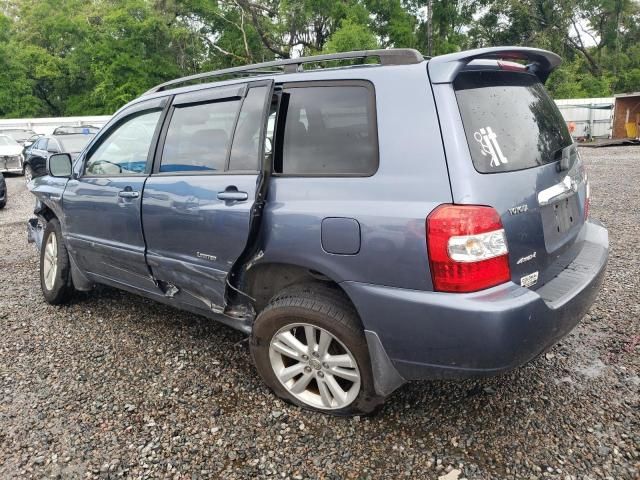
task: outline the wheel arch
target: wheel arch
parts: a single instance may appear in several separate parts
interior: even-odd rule
[[[75,289],[81,291],[89,291],[93,289],[94,283],[90,281],[78,265],[72,251],[68,250],[68,254],[70,262],[72,283]],[[61,230],[62,240],[66,243],[64,236],[64,226],[61,218],[56,214],[54,210],[41,201],[38,206],[34,211],[35,216],[36,215],[47,223],[54,219],[59,222]]]
[[[252,298],[256,313],[262,311],[273,297],[283,290],[293,285],[300,284],[316,284],[332,288],[341,293],[349,302],[357,313],[355,305],[347,293],[338,282],[324,272],[299,264],[276,262],[264,262],[253,266],[246,272],[245,281],[245,291]]]

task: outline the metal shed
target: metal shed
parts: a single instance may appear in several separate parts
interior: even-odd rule
[[[615,112],[613,124],[613,138],[618,139],[629,138],[636,139],[640,139],[640,92],[628,93],[615,95]]]
[[[612,132],[612,114],[615,98],[613,97],[603,97],[601,98],[565,99],[554,100],[555,101],[567,124],[574,124],[575,128],[572,133],[573,138],[582,138],[586,139],[595,138],[611,138]]]

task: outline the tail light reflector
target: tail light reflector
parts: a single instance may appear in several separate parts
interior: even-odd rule
[[[505,232],[497,211],[491,207],[470,205],[441,205],[427,217],[427,244],[434,289],[443,292],[471,292],[491,287],[510,280],[511,276],[508,259],[508,249]]]

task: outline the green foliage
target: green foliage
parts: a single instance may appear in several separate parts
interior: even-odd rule
[[[366,25],[355,23],[351,19],[347,19],[342,22],[340,27],[331,35],[324,47],[324,52],[329,53],[342,52],[346,51],[374,49],[378,47],[377,40],[375,36]]]
[[[0,117],[109,114],[157,83],[197,72],[306,54],[390,47],[411,47],[438,55],[468,48],[498,45],[525,45],[549,49],[563,56],[564,64],[550,77],[547,86],[556,98],[602,96],[628,91],[640,91],[640,2],[634,0],[217,0],[3,0],[0,4]]]

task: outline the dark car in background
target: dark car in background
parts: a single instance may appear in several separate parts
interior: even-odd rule
[[[2,209],[6,206],[7,200],[7,189],[5,180],[3,175],[0,171],[0,209]]]
[[[41,137],[28,149],[24,163],[24,172],[26,181],[29,182],[32,178],[44,175],[46,174],[46,162],[48,157],[53,154],[60,153],[69,153],[72,158],[75,158],[84,148],[95,135],[95,132],[91,132],[87,130],[87,133],[60,133]],[[59,127],[54,131],[61,131],[61,128],[69,129],[81,127]]]
[[[43,134],[33,133],[28,139],[24,141],[23,146],[23,154],[26,159],[27,154],[31,147],[35,144],[37,140],[43,136],[45,136]]]

